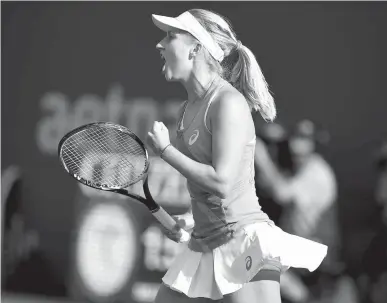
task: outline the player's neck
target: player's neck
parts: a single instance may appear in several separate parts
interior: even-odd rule
[[[213,72],[209,72],[208,70],[198,71],[196,73],[192,73],[190,78],[188,80],[184,85],[187,92],[189,102],[196,102],[202,100],[218,75]]]

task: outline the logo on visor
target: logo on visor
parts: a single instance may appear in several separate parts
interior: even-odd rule
[[[251,256],[247,256],[245,259],[246,265],[246,269],[248,272],[251,268],[252,264],[252,260]]]
[[[189,139],[188,143],[190,144],[188,145],[191,145],[196,142],[197,139],[199,135],[199,130],[194,130],[194,131],[190,138]]]

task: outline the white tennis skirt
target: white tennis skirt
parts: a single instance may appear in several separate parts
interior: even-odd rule
[[[176,258],[162,280],[165,285],[174,290],[184,294],[192,298],[203,297],[215,300],[220,299],[226,294],[232,293],[242,288],[244,284],[248,282],[267,264],[275,260],[283,273],[290,267],[303,268],[313,271],[321,264],[327,253],[327,246],[316,242],[287,233],[273,224],[264,222],[249,225],[245,227],[230,241],[208,252],[194,252],[185,244],[181,244],[186,246]]]

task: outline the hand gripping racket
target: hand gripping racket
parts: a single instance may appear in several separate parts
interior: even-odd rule
[[[180,242],[188,241],[190,237],[189,233],[182,229],[170,215],[159,205],[154,201],[149,190],[148,183],[148,172],[150,164],[148,157],[148,153],[142,141],[131,131],[123,126],[107,122],[99,122],[84,125],[73,130],[66,134],[61,140],[58,147],[58,153],[60,161],[66,171],[78,181],[85,185],[96,189],[118,193],[132,198],[144,204],[151,212],[156,219],[167,229],[176,235]],[[143,181],[144,198],[132,192],[129,192],[128,187],[137,183]]]

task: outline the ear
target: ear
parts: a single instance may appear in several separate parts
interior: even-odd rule
[[[200,51],[202,46],[200,46],[202,45],[198,43],[196,44],[195,44],[189,54],[189,59],[193,59],[199,52]]]

